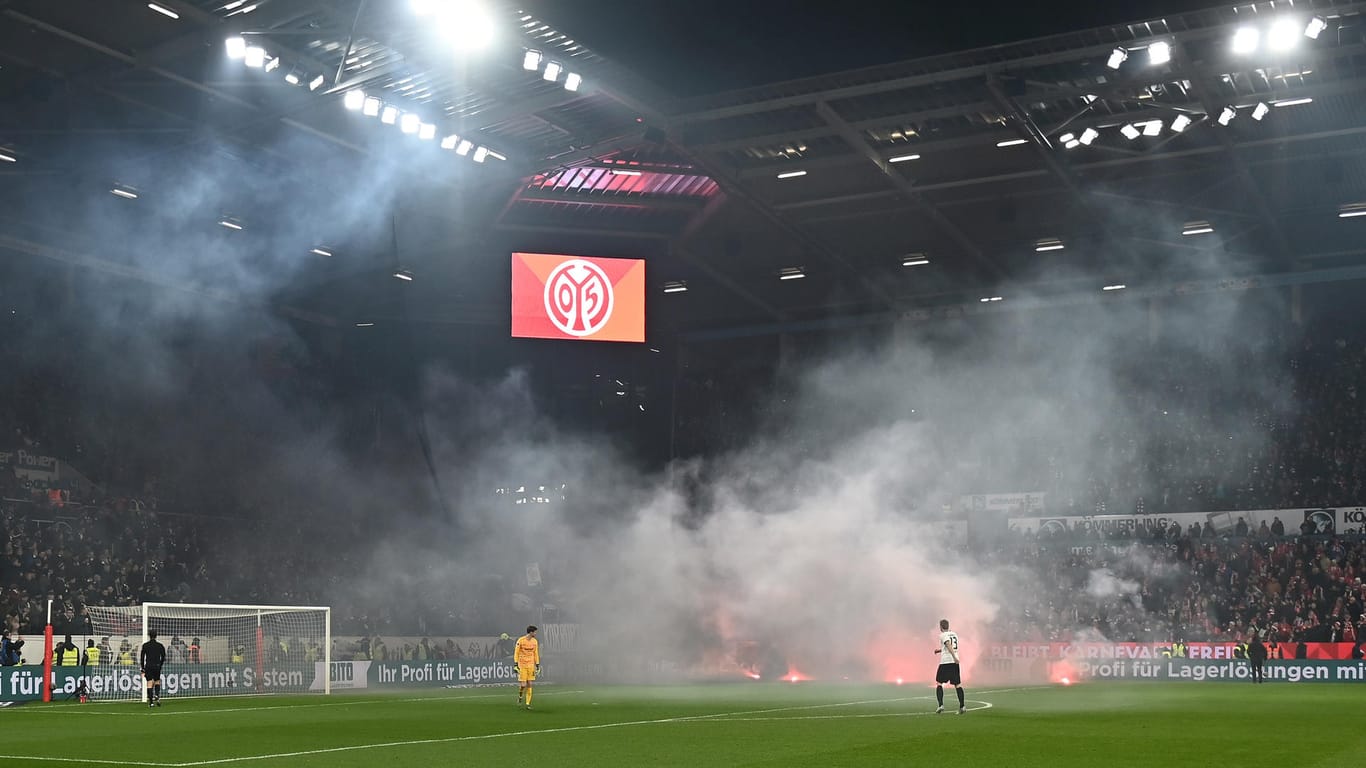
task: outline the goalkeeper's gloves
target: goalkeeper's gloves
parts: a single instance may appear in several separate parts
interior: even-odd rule
[[[535,665],[534,674],[539,675],[541,671],[541,667],[540,663]]]

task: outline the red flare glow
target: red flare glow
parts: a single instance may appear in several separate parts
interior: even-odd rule
[[[789,666],[788,672],[784,677],[784,679],[792,683],[810,681],[812,678],[802,673],[794,667]]]

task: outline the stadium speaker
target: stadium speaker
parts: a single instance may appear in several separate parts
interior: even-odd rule
[[[665,130],[655,127],[647,127],[644,132],[643,139],[648,142],[662,144],[667,141],[667,136]]]

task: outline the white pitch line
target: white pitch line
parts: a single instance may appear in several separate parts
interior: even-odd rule
[[[773,722],[819,720],[859,719],[876,718],[898,718],[944,714],[931,711],[921,711],[919,712],[879,713],[828,715],[803,715],[788,717],[726,717],[718,719],[718,722]],[[967,707],[968,713],[993,708],[993,703],[977,700],[966,700],[972,704],[979,704],[983,706]],[[919,697],[928,700],[930,697]]]
[[[47,756],[28,756],[0,755],[0,760],[15,760],[72,763],[104,765],[149,766],[155,768],[172,768],[176,764],[156,762],[143,762],[128,760],[95,759],[79,758],[62,758]]]
[[[775,712],[854,706],[863,704],[890,703],[912,700],[909,696],[895,699],[882,699],[812,705],[773,708],[701,715],[554,728],[529,730],[433,739],[412,740],[319,749],[169,764],[161,768],[188,768],[246,762],[393,747],[451,743],[531,735],[597,730],[633,726],[715,719],[736,716],[764,714]]]

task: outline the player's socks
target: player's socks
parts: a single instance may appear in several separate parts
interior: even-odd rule
[[[943,702],[943,689],[942,685],[936,686],[936,697],[938,705],[942,708]]]
[[[530,707],[532,699],[533,692],[533,688],[528,688],[526,694],[526,706]]]
[[[959,704],[960,710],[964,708],[965,704],[965,698],[964,689],[961,687],[956,687],[956,691]]]

